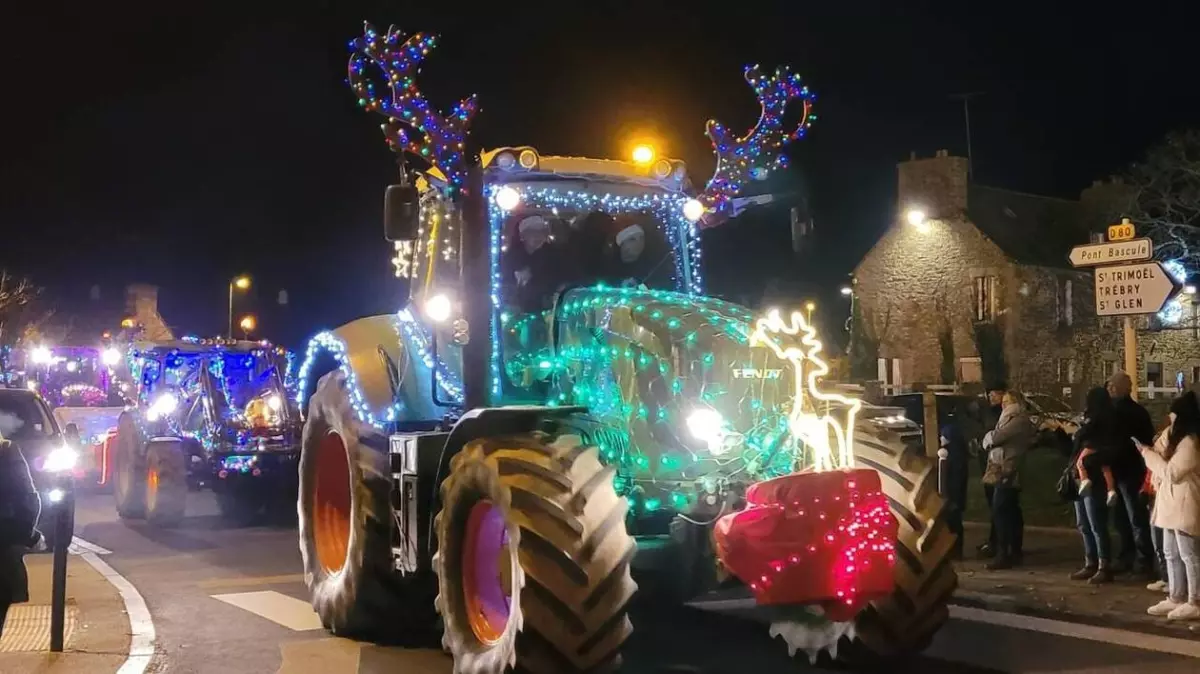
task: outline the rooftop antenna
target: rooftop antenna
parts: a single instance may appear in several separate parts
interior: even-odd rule
[[[982,95],[986,92],[980,91],[967,93],[953,94],[949,98],[962,101],[964,114],[967,145],[968,171],[968,178],[973,177],[973,163],[970,122],[969,109],[969,102],[971,98]]]

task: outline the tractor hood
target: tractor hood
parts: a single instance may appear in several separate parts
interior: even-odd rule
[[[827,371],[816,336],[799,313],[758,315],[741,306],[717,299],[663,291],[595,288],[569,292],[557,306],[552,331],[557,339],[552,349],[554,404],[584,404],[606,430],[599,443],[606,459],[619,465],[635,481],[683,483],[698,480],[724,479],[751,482],[809,467],[820,468],[848,465],[858,401],[822,390],[820,379]]]

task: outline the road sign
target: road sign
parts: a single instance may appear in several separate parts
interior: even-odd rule
[[[1096,313],[1100,316],[1155,314],[1179,291],[1179,285],[1160,262],[1147,263],[1095,268],[1094,272]]]
[[[1124,218],[1122,223],[1108,226],[1107,237],[1110,241],[1126,241],[1135,238],[1135,228],[1132,222],[1128,218]]]
[[[1084,267],[1117,263],[1137,262],[1151,259],[1153,251],[1152,241],[1148,238],[1140,238],[1127,241],[1092,244],[1076,246],[1070,251],[1069,260],[1074,267]]]

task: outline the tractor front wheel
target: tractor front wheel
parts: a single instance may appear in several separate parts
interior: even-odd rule
[[[337,635],[408,645],[436,643],[436,615],[433,609],[433,576],[403,576],[394,570],[391,542],[390,470],[386,436],[357,417],[352,405],[344,371],[336,370],[321,378],[311,399],[302,438],[298,508],[300,550],[312,604],[325,627]]]
[[[146,455],[145,502],[145,512],[148,523],[160,527],[172,527],[178,525],[184,517],[188,490],[187,479],[187,465],[182,443],[175,441],[154,441],[149,444]]]
[[[615,493],[612,469],[600,465],[596,449],[582,446],[577,436],[562,436],[553,442],[543,433],[472,441],[452,459],[450,473],[441,486],[442,508],[434,523],[439,547],[433,563],[440,583],[436,606],[444,621],[443,646],[454,656],[456,674],[501,674],[511,667],[536,674],[564,674],[618,669],[621,648],[633,629],[626,613],[636,587],[628,569],[637,546],[625,530],[626,501]]]
[[[894,592],[872,603],[857,618],[855,628],[859,640],[849,649],[850,659],[894,659],[923,651],[948,618],[948,601],[957,587],[957,577],[953,564],[956,536],[946,525],[944,502],[937,489],[937,463],[914,450],[907,450],[899,435],[888,431],[875,432],[861,424],[856,430],[854,451],[857,467],[877,470],[891,510],[898,523]]]

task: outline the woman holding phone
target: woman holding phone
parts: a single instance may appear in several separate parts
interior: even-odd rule
[[[1164,530],[1163,546],[1166,559],[1169,597],[1148,609],[1149,615],[1164,616],[1171,620],[1191,620],[1200,618],[1200,447],[1200,402],[1194,392],[1189,391],[1173,402],[1169,416],[1171,425],[1167,432],[1167,440],[1161,452],[1134,439],[1148,468],[1158,483],[1152,524]]]

